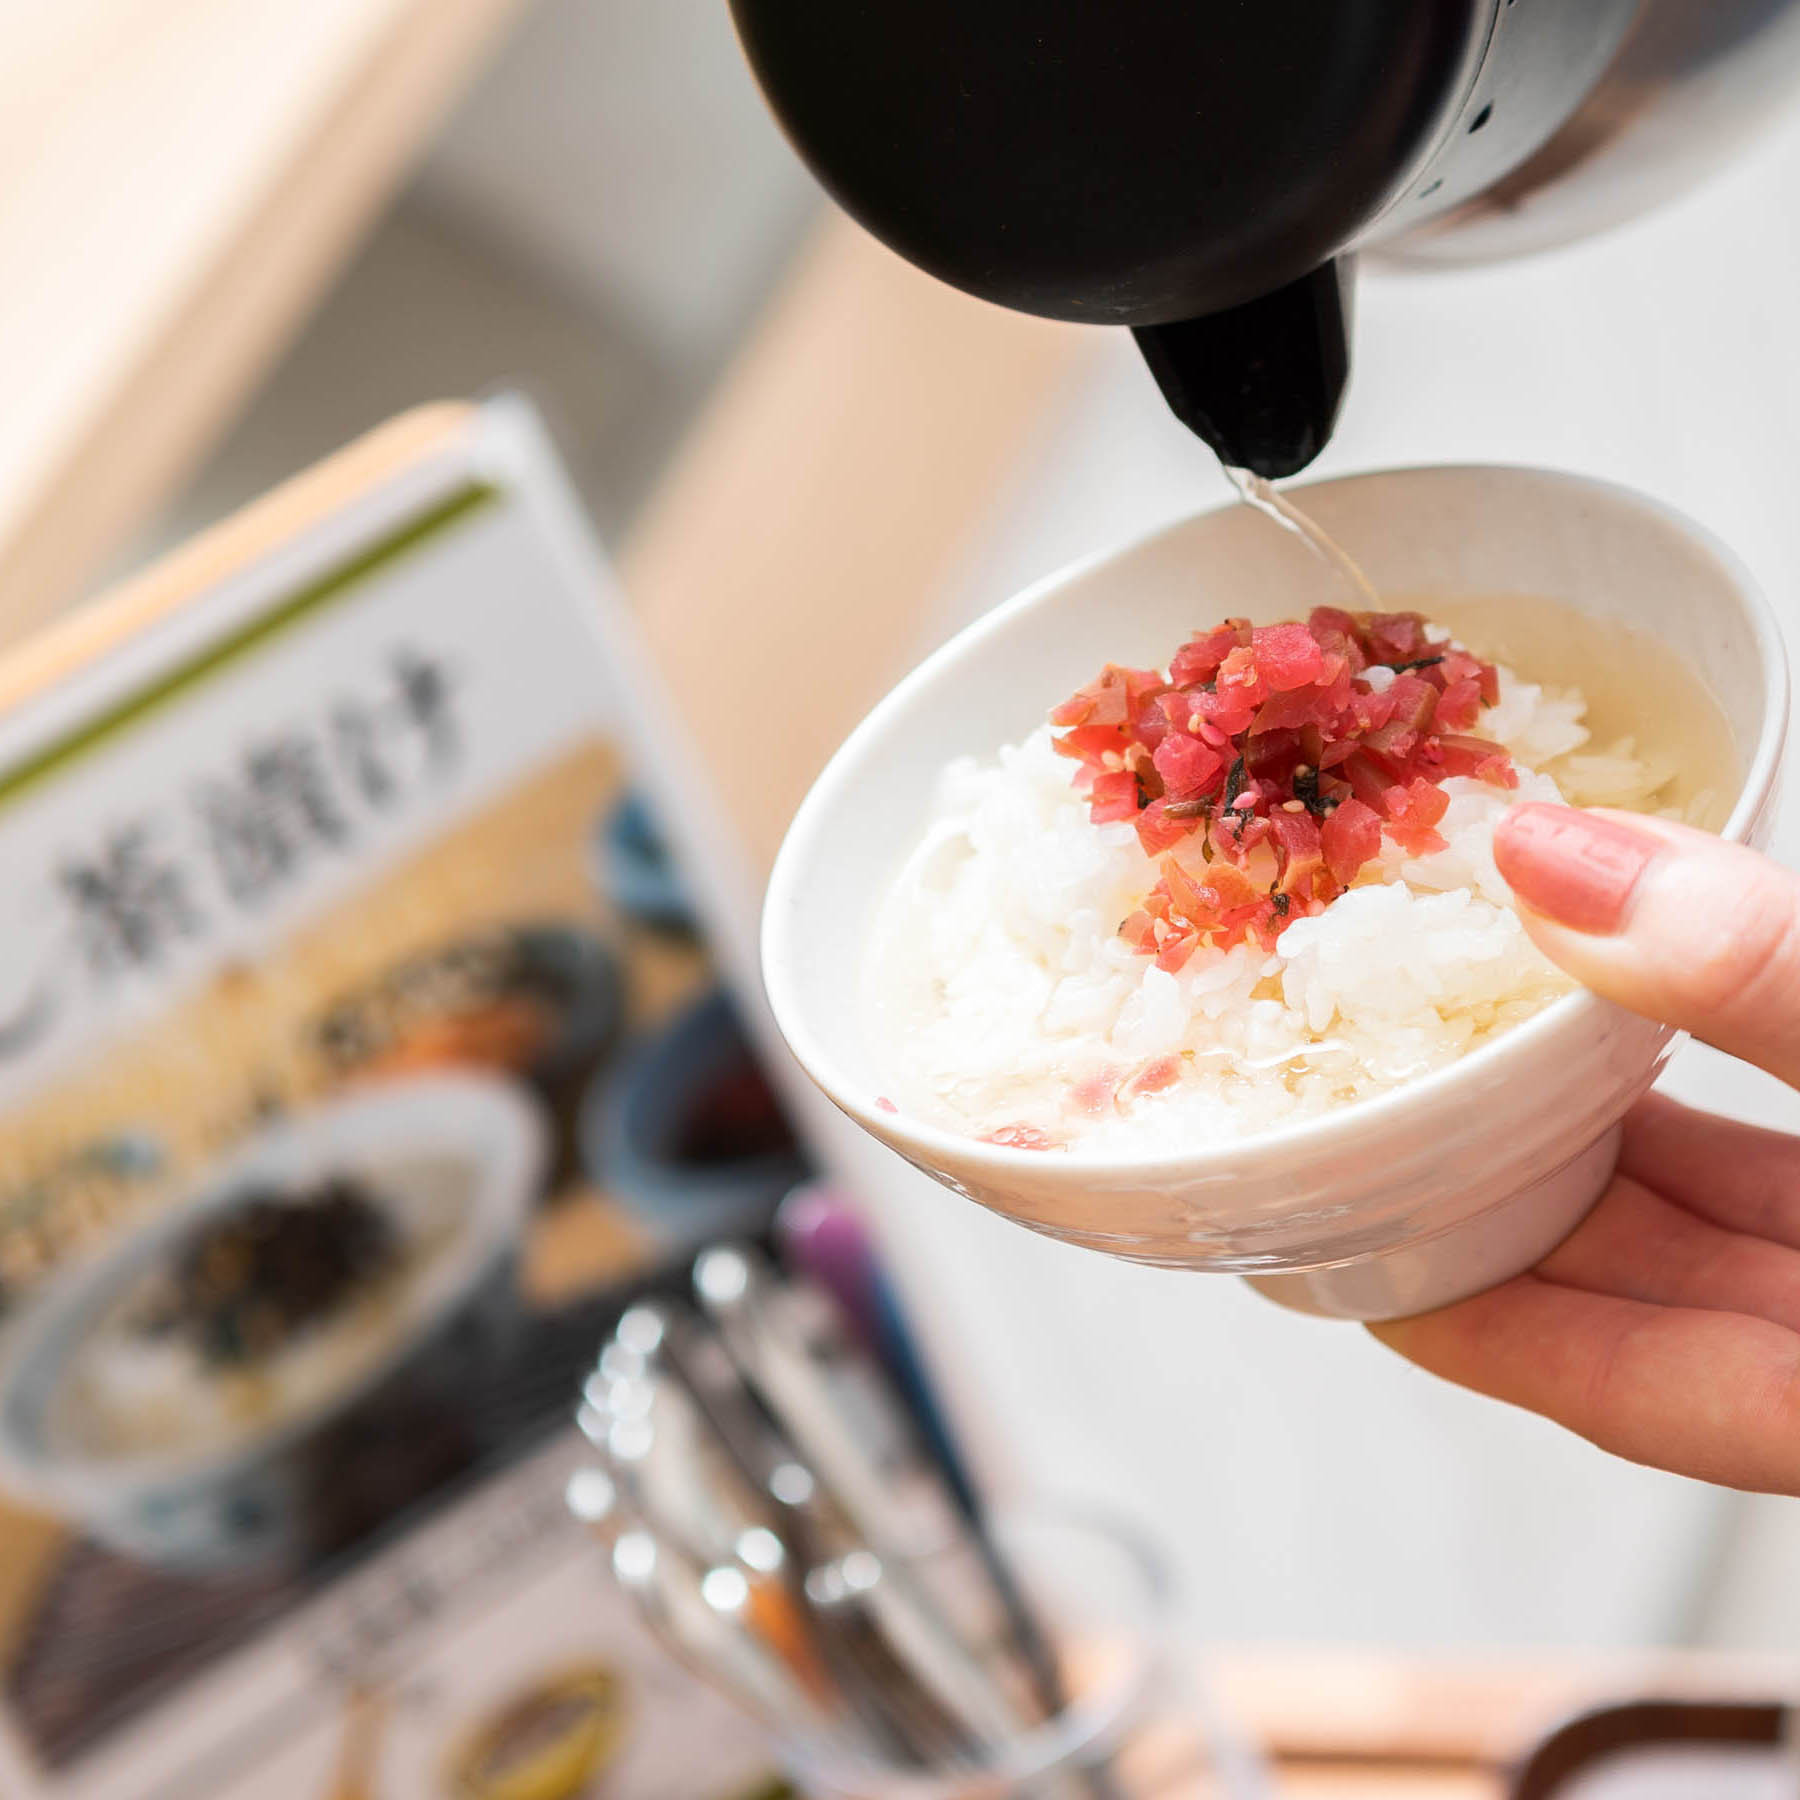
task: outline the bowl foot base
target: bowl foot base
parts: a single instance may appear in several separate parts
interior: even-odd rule
[[[1247,1278],[1252,1287],[1280,1305],[1311,1315],[1370,1322],[1406,1317],[1440,1308],[1496,1286],[1534,1266],[1564,1241],[1586,1217],[1611,1179],[1620,1152],[1621,1130],[1615,1127],[1563,1169],[1469,1221],[1423,1243],[1309,1271]]]

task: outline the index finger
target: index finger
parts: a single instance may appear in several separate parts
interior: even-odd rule
[[[1641,815],[1529,804],[1515,808],[1495,834],[1496,861],[1519,899],[1526,927],[1544,953],[1588,987],[1632,1011],[1681,1028],[1800,1087],[1800,878],[1761,854],[1689,827]]]
[[[1634,1461],[1739,1489],[1800,1495],[1800,1335],[1766,1320],[1725,1312],[1667,1307],[1566,1287],[1529,1274],[1437,1313],[1370,1327],[1376,1337],[1435,1375],[1557,1421],[1602,1448]]]
[[[1800,1137],[1686,1107],[1666,1095],[1651,1093],[1626,1117],[1619,1171],[1722,1228],[1800,1250]]]

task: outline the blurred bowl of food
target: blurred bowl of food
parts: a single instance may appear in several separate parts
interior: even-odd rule
[[[447,1067],[491,1067],[513,1072],[550,1092],[585,1074],[612,1049],[624,1022],[625,988],[619,957],[603,941],[578,925],[545,921],[515,925],[461,938],[400,963],[366,986],[338,998],[315,1027],[315,1038],[333,1073],[341,1077],[388,1076]]]
[[[714,988],[626,1057],[616,1074],[593,1084],[583,1105],[578,1134],[587,1178],[616,1199],[667,1244],[681,1247],[760,1226],[792,1187],[809,1176],[810,1165],[753,1050],[728,994]]]
[[[555,1121],[555,1151],[549,1187],[558,1186],[576,1167],[575,1118],[587,1081],[611,1057],[623,1033],[627,1004],[625,973],[618,951],[579,924],[545,920],[499,926],[460,937],[404,959],[364,985],[339,996],[315,1024],[312,1035],[333,1082],[382,1080],[446,1069],[488,1069],[515,1076],[540,1094]]]
[[[208,1567],[326,1550],[342,1540],[376,1470],[355,1447],[379,1442],[383,1472],[400,1480],[458,1451],[456,1417],[515,1313],[514,1276],[522,1225],[542,1179],[549,1139],[540,1108],[514,1081],[463,1071],[382,1083],[262,1130],[201,1178],[187,1197],[34,1296],[0,1345],[0,1480],[28,1501],[60,1514],[109,1546],[157,1564]]]

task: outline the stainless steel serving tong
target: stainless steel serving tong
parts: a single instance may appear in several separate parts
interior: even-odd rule
[[[694,1266],[700,1313],[675,1302],[636,1305],[623,1315],[585,1385],[578,1422],[600,1459],[569,1482],[570,1509],[609,1546],[614,1572],[672,1654],[780,1733],[873,1765],[939,1772],[979,1768],[1060,1709],[1062,1697],[1049,1641],[966,1501],[927,1448],[908,1410],[823,1293],[780,1274],[755,1251],[731,1246],[706,1252]],[[1041,1800],[1109,1800],[1117,1788],[1100,1764],[1079,1778],[1049,1777],[1028,1789]]]

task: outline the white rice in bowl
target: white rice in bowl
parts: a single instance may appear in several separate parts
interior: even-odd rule
[[[1047,725],[991,761],[959,760],[943,773],[931,823],[881,910],[865,975],[872,1040],[883,1049],[886,1104],[945,1130],[1115,1155],[1182,1151],[1237,1139],[1379,1094],[1455,1060],[1541,1010],[1574,985],[1530,943],[1492,858],[1495,826],[1510,806],[1527,801],[1654,808],[1676,772],[1640,756],[1630,740],[1598,751],[1591,743],[1581,694],[1538,687],[1501,667],[1498,704],[1483,710],[1479,733],[1509,750],[1520,777],[1516,791],[1465,777],[1444,781],[1443,851],[1410,857],[1389,839],[1348,892],[1284,930],[1273,949],[1203,947],[1174,975],[1128,946],[1118,929],[1159,878],[1130,823],[1095,824]]]

